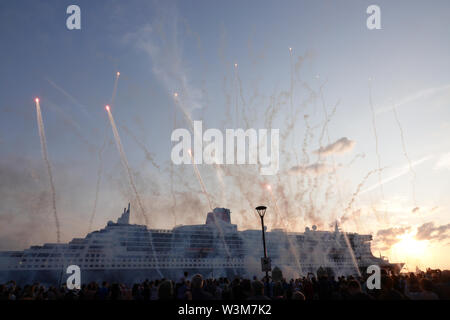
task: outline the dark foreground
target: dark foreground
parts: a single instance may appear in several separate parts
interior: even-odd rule
[[[100,284],[93,282],[83,286],[78,290],[68,290],[66,285],[59,287],[46,287],[37,283],[23,286],[19,286],[13,281],[0,285],[0,300],[133,300],[142,301],[155,300],[178,301],[233,300],[375,300],[450,300],[450,270],[439,272],[432,272],[394,276],[382,275],[381,280],[381,289],[368,290],[365,279],[352,277],[333,279],[322,276],[316,279],[315,277],[275,281],[270,279],[268,283],[264,280],[235,278],[231,280],[227,278],[209,279],[204,280],[199,274],[189,278],[187,273],[177,282],[163,279],[154,281],[146,281],[129,286],[122,284],[104,282]]]

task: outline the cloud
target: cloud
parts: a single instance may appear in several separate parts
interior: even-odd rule
[[[448,231],[450,231],[450,224],[443,225],[435,227],[433,222],[427,222],[429,223],[424,223],[422,226],[418,227],[416,236],[414,237],[418,240],[442,240],[446,239],[450,237],[450,234],[448,234]]]
[[[353,211],[349,214],[344,214],[340,219],[340,223],[341,225],[353,219],[360,219],[362,213],[362,209],[358,209]],[[334,227],[334,224],[331,224],[331,227]]]
[[[317,150],[313,151],[313,153],[326,156],[334,154],[342,154],[352,150],[355,146],[355,142],[345,137],[343,137],[332,143],[330,144],[325,147],[322,147]]]
[[[330,165],[325,163],[315,163],[310,165],[302,166],[294,166],[289,169],[289,173],[292,174],[312,174],[319,175],[327,173],[332,171],[334,167]]]
[[[377,242],[381,242],[384,246],[381,250],[385,250],[387,249],[401,240],[399,237],[400,236],[408,232],[412,228],[408,227],[395,227],[391,228],[379,230],[378,229],[377,236]]]
[[[441,156],[437,162],[435,166],[435,169],[449,169],[450,171],[450,152]]]
[[[417,100],[430,97],[445,91],[450,90],[450,84],[449,84],[439,87],[434,87],[425,89],[408,96],[405,97],[395,103],[390,103],[390,105],[381,107],[377,111],[376,109],[376,114],[379,114],[384,113],[390,111],[395,107],[399,107]]]
[[[375,184],[367,188],[359,193],[359,195],[366,193],[375,189],[378,187],[398,178],[406,174],[410,173],[411,168],[410,168],[409,164],[405,164],[403,167],[399,168],[396,169],[397,173],[394,174],[389,177],[382,180],[382,181]],[[413,162],[410,167],[414,167],[433,157],[434,156],[430,155]]]
[[[127,45],[132,44],[137,49],[146,53],[149,57],[152,63],[152,72],[165,88],[171,94],[176,92],[179,98],[183,103],[183,107],[189,113],[194,110],[202,107],[204,101],[202,91],[196,87],[193,83],[186,65],[183,60],[182,45],[182,39],[179,34],[180,32],[178,24],[178,14],[176,8],[158,8],[162,11],[160,16],[151,24],[142,25],[136,32],[125,34],[121,40]]]

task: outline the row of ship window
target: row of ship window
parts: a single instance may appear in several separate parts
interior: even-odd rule
[[[78,266],[81,268],[110,268],[133,267],[175,267],[173,266],[180,267],[238,267],[242,267],[243,265],[242,263],[234,264],[229,263],[223,264],[214,264],[212,265],[208,263],[188,263],[168,264],[162,263],[164,264],[120,264],[114,265],[116,264],[108,265],[110,264],[105,265],[101,264],[87,265],[82,264]],[[22,268],[48,268],[48,265],[22,265],[18,266],[10,266],[15,269]],[[63,269],[64,265],[59,264],[55,265],[49,266],[53,268],[57,268],[59,267]]]
[[[121,259],[122,258],[116,259],[104,259],[105,255],[103,254],[86,254],[85,257],[90,259],[74,259],[80,262],[141,262],[145,262],[146,260],[152,262],[160,260],[160,259],[151,258],[147,256],[146,257],[132,258],[134,259],[129,258]],[[60,262],[73,261],[73,259],[23,259],[18,263],[21,264],[26,262],[30,263],[35,262]],[[197,262],[204,259],[194,259],[172,258],[173,259],[168,258],[164,258],[165,261],[176,262],[186,262],[190,261]],[[348,259],[343,258],[339,258],[329,257],[336,262],[344,261]],[[301,255],[301,260],[307,260],[307,256]],[[231,261],[237,261],[232,259]],[[361,257],[357,257],[357,259]]]
[[[154,264],[89,264],[79,264],[80,268],[108,268],[139,267],[195,267],[242,267],[244,263],[212,263],[214,264],[203,262],[205,263],[178,263],[172,264],[168,263]],[[18,266],[17,265],[13,266],[10,266],[10,268],[16,268],[14,269],[23,268],[48,268],[48,265],[22,265]],[[317,267],[317,264],[302,264],[302,267]],[[50,266],[53,268],[63,268],[65,265],[59,264]]]
[[[161,263],[161,259],[151,258],[147,257],[142,259],[141,258],[137,259],[83,259],[68,259],[32,259],[28,261],[24,259],[19,262],[20,265],[26,262],[30,263],[35,262],[45,262],[49,263],[56,262],[76,262],[80,263],[85,262],[145,262],[146,259],[151,262],[155,262],[160,261]],[[189,262],[201,262],[205,259],[191,259],[175,258],[169,259],[165,258],[164,261],[169,262],[178,262],[178,263],[182,262],[186,263]],[[235,259],[230,260],[233,262],[239,261]]]
[[[24,256],[23,262],[24,261],[26,261],[26,258],[35,257],[62,257],[63,255],[60,253],[52,253],[54,254],[46,253],[41,253],[37,254],[31,254]],[[103,254],[85,254],[85,257],[104,257],[107,255]],[[82,254],[79,253],[77,254],[64,254],[64,258],[65,257],[78,257]],[[40,261],[38,260],[37,260],[35,261]]]

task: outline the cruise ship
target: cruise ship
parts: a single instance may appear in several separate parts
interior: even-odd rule
[[[115,222],[109,221],[105,228],[90,233],[84,238],[75,238],[68,243],[49,243],[42,246],[33,246],[23,251],[10,251],[0,252],[0,284],[12,280],[18,283],[40,283],[58,285],[64,283],[69,275],[65,272],[68,266],[77,265],[81,272],[81,282],[102,281],[126,283],[130,284],[149,279],[163,278],[176,280],[180,279],[186,270],[190,274],[199,273],[206,277],[262,277],[261,262],[263,251],[261,230],[238,230],[237,225],[231,223],[231,211],[225,208],[216,208],[207,214],[205,224],[176,226],[172,230],[150,229],[143,225],[130,224],[130,204]],[[389,272],[399,272],[403,264],[391,264],[386,258],[372,256],[370,244],[373,236],[342,232],[336,223],[334,231],[320,231],[314,226],[302,233],[286,232],[280,228],[266,232],[267,253],[271,260],[271,265],[280,269],[287,278],[317,274],[318,270],[326,270],[336,276],[363,273],[369,265],[377,265]]]

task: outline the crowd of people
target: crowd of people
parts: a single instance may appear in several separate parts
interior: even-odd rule
[[[60,287],[51,286],[47,287],[37,283],[31,285],[19,286],[13,281],[0,285],[0,300],[149,300],[256,300],[450,300],[450,270],[440,271],[392,275],[382,274],[381,279],[381,289],[368,289],[367,284],[367,278],[348,276],[349,277],[309,276],[291,280],[266,278],[260,279],[254,276],[252,280],[238,277],[231,279],[226,278],[206,279],[197,274],[190,277],[186,272],[178,282],[165,279],[149,281],[149,280],[129,286],[124,284],[104,282],[100,284],[94,282],[82,285],[79,289],[70,290],[64,285]]]

